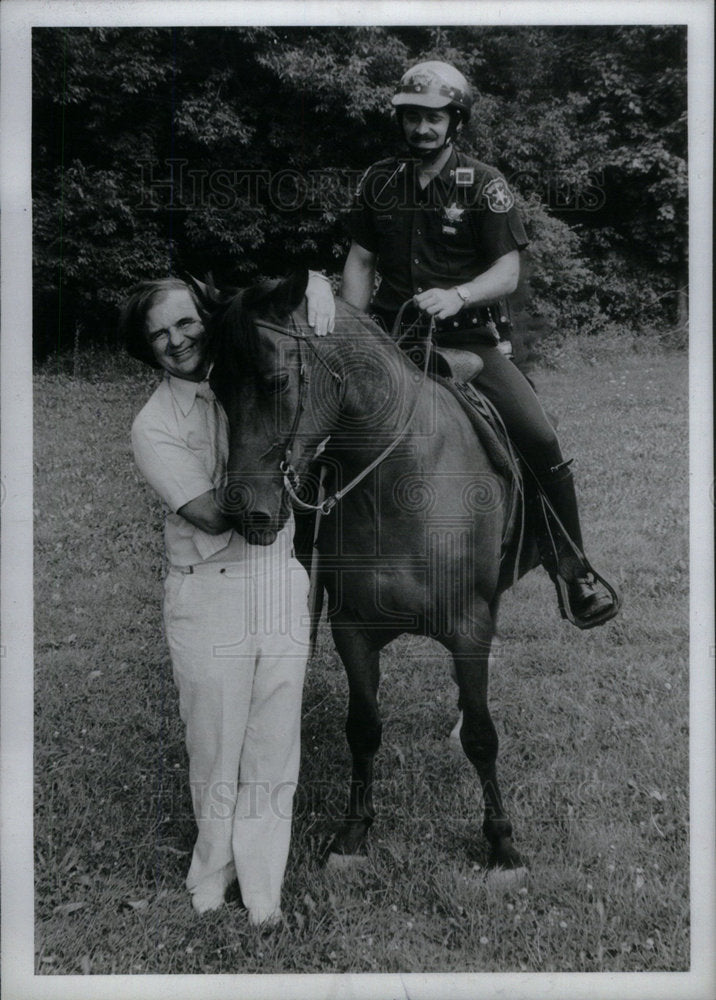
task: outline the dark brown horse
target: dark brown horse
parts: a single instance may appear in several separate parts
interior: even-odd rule
[[[353,762],[348,813],[330,848],[336,855],[356,855],[375,816],[372,800],[373,761],[382,739],[377,699],[380,649],[403,632],[435,637],[453,656],[462,712],[461,743],[480,778],[484,801],[483,831],[490,845],[492,865],[513,869],[521,867],[495,774],[498,740],[488,707],[488,662],[499,595],[515,576],[505,550],[508,493],[504,479],[493,469],[460,404],[445,387],[427,376],[368,317],[338,299],[335,332],[318,339],[307,326],[303,303],[306,273],[274,285],[256,287],[205,305],[214,310],[211,322],[212,386],[225,408],[230,425],[230,453],[224,504],[239,529],[252,543],[270,544],[289,516],[293,502],[306,503],[315,492],[310,489],[312,463],[322,442],[321,462],[330,470],[318,544],[322,579],[329,596],[329,616],[334,640],[347,672],[350,695],[346,731]],[[526,558],[521,571],[534,563]]]

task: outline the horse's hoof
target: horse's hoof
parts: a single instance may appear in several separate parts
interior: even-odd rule
[[[351,854],[343,854],[335,852],[330,852],[327,857],[326,862],[326,868],[329,870],[338,870],[355,869],[364,867],[368,860],[365,855]]]
[[[522,887],[527,881],[529,872],[526,866],[522,866],[514,868],[506,868],[496,867],[488,870],[487,877],[487,883],[490,888],[506,891]]]

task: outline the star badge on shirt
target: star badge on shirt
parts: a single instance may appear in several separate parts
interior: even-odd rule
[[[442,233],[447,234],[452,236],[457,235],[458,231],[456,227],[465,212],[465,208],[460,206],[456,203],[444,208],[442,223]]]
[[[444,212],[447,222],[454,223],[459,221],[464,213],[465,208],[457,205],[457,203],[455,203],[445,208]]]
[[[514,198],[504,179],[500,177],[495,177],[488,183],[484,189],[484,193],[489,209],[496,213],[506,213],[514,206]]]

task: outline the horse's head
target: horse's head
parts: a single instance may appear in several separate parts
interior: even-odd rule
[[[305,269],[282,281],[266,283],[229,294],[195,288],[209,317],[209,351],[212,362],[211,386],[226,412],[229,425],[229,455],[221,505],[241,533],[253,544],[271,544],[290,514],[290,501],[284,489],[284,475],[287,465],[298,472],[304,471],[319,442],[326,436],[326,408],[312,405],[318,387],[308,374],[318,349],[302,308],[308,275]],[[336,385],[330,389],[335,400]]]

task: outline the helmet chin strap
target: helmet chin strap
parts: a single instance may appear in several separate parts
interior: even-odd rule
[[[425,149],[412,145],[405,137],[402,124],[402,116],[399,115],[400,128],[403,135],[403,139],[405,144],[416,157],[427,167],[436,162],[446,148],[452,146],[453,140],[461,129],[461,120],[451,121],[444,141],[437,149]]]
[[[452,146],[452,137],[447,135],[445,140],[437,149],[426,149],[415,146],[406,141],[407,146],[422,163],[423,165],[428,166],[437,161],[447,147]]]

